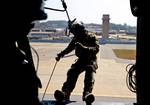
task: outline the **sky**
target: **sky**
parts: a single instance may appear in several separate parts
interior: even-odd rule
[[[136,26],[136,24],[137,18],[132,15],[130,8],[130,0],[65,0],[65,1],[67,5],[67,9],[70,19],[72,20],[76,18],[78,20],[76,21],[81,21],[84,23],[91,23],[102,24],[102,18],[103,14],[109,14],[110,18],[110,23],[121,24],[126,24],[132,26]],[[48,17],[46,21],[49,20],[68,20],[66,13],[67,12],[62,12],[54,11],[46,9],[45,10],[46,14],[47,12]],[[64,9],[63,8],[61,1],[62,0],[49,0],[45,1],[45,7],[60,9]]]

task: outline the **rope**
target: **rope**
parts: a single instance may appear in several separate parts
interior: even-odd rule
[[[44,7],[44,9],[49,9],[50,10],[62,12],[66,11],[67,7],[67,6],[64,0],[61,0],[64,10],[60,9],[57,9],[48,7]]]
[[[46,9],[47,9],[55,11],[64,12],[66,10],[57,9],[46,7],[43,8]]]
[[[39,62],[39,56],[37,50],[36,52],[36,48],[35,50],[31,45],[31,48],[35,53],[37,57],[37,63],[36,68],[36,72],[38,72]]]
[[[76,19],[75,17],[75,19],[71,21],[70,16],[69,18],[69,14],[67,10],[67,6],[64,0],[61,0],[63,8],[64,8],[64,10],[51,8],[47,7],[43,7],[46,9],[57,11],[64,12],[65,10],[68,20],[68,28],[66,28],[65,35],[68,36],[71,35],[70,34],[70,30],[68,35],[67,34],[67,29],[69,29],[69,27]]]
[[[64,0],[61,0],[64,10],[60,9],[57,9],[48,7],[44,7],[44,9],[49,9],[50,10],[62,12],[66,11],[69,21],[70,20],[67,10],[67,6]]]
[[[42,100],[42,102],[44,98],[49,85],[52,77],[55,69],[58,61],[56,61],[51,74],[46,87],[43,95]],[[76,55],[74,54],[70,54],[72,55],[65,56],[62,58],[67,58],[68,57]]]
[[[52,77],[55,69],[58,61],[56,61],[53,69],[49,79],[45,90],[43,95],[42,100],[42,102],[44,98],[49,85]]]
[[[128,72],[126,78],[126,82],[128,89],[132,92],[136,93],[136,74],[135,73],[136,69],[136,65],[134,64],[128,64],[126,67],[126,71]],[[128,70],[129,65],[130,67]]]
[[[67,10],[67,6],[64,0],[61,0],[63,7],[66,12],[67,18],[68,16],[68,21],[70,21],[70,18]]]
[[[62,58],[65,58],[70,57],[76,55],[74,54],[69,54],[71,55],[67,55]]]

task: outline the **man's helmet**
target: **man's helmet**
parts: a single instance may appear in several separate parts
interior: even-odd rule
[[[82,22],[73,22],[70,26],[69,28],[71,33],[73,33],[80,32],[85,30],[85,28]]]

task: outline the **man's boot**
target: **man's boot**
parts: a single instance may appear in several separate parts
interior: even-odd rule
[[[56,90],[54,94],[55,99],[60,102],[66,102],[70,101],[70,92],[60,91],[61,90]]]
[[[63,92],[59,90],[56,90],[54,94],[54,96],[56,100],[56,101],[61,102],[63,102],[65,97]]]
[[[83,92],[83,95],[82,100],[86,102],[87,105],[91,105],[91,102],[92,104],[95,100],[95,98],[93,94],[88,92]]]
[[[68,102],[69,100],[70,102],[70,94],[72,93],[64,91],[63,90],[64,96],[64,100]]]

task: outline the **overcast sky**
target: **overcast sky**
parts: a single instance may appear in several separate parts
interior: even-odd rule
[[[136,26],[136,17],[134,17],[131,13],[129,0],[65,0],[65,1],[67,5],[67,10],[72,21],[75,17],[78,21],[82,21],[84,23],[93,23],[102,24],[102,18],[103,14],[109,14],[110,16],[110,21],[111,23],[122,24],[126,23],[127,25]],[[68,19],[66,13],[67,12],[61,12],[49,10],[46,9],[45,11],[48,15],[47,21],[48,20],[66,20]],[[54,8],[63,9],[62,2],[61,4],[61,0],[48,0],[45,2],[45,6],[47,7]]]

